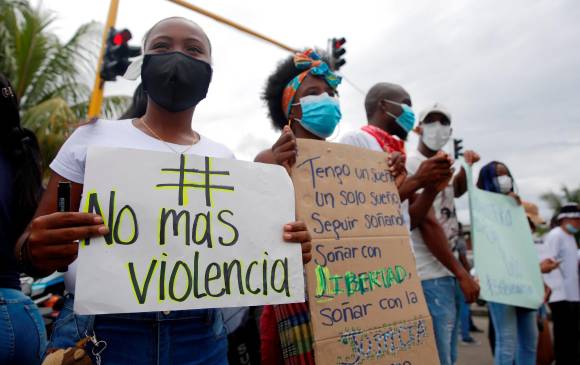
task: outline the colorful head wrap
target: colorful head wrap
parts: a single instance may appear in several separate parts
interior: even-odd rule
[[[282,109],[285,113],[288,117],[296,92],[308,74],[310,74],[324,78],[327,83],[335,90],[341,82],[342,78],[333,72],[329,67],[314,50],[310,49],[302,53],[298,53],[294,55],[294,64],[297,69],[306,71],[301,73],[291,80],[283,91],[282,100]]]

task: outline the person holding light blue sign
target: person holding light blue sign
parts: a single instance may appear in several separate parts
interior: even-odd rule
[[[536,357],[538,333],[538,329],[536,324],[537,310],[498,302],[488,301],[488,305],[493,326],[495,330],[495,342],[494,365],[536,365]],[[514,188],[514,180],[510,171],[506,165],[500,162],[492,161],[484,166],[480,171],[477,185],[479,189],[494,193],[507,195],[513,198],[517,204],[521,206],[521,200]],[[509,216],[498,213],[497,220],[510,221]],[[503,289],[498,286],[497,290]],[[477,256],[476,258],[476,269],[477,267]],[[477,271],[481,275],[481,270]],[[476,240],[475,245],[479,244]]]

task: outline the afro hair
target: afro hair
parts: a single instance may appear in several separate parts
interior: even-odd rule
[[[282,96],[285,88],[292,79],[304,71],[296,68],[294,64],[293,54],[278,63],[277,67],[273,74],[268,79],[261,97],[266,104],[268,109],[268,114],[271,119],[273,127],[277,130],[282,130],[289,120],[282,109]],[[317,50],[316,51],[327,64],[329,61],[327,56],[323,51]]]

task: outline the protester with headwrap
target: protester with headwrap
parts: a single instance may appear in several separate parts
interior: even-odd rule
[[[296,138],[324,140],[332,135],[341,118],[341,114],[337,90],[342,78],[334,73],[318,53],[310,49],[284,59],[267,81],[262,98],[266,103],[273,126],[278,130],[282,130],[282,135],[271,149],[263,151],[256,157],[255,161],[282,165],[288,169],[295,163],[297,151]],[[260,322],[262,364],[314,364],[313,344],[308,307],[308,303],[295,303],[285,305],[265,306]]]
[[[511,305],[493,302],[487,302],[493,327],[494,339],[490,339],[494,353],[495,365],[526,364],[536,364],[538,329],[536,323],[537,311]],[[484,166],[480,170],[477,187],[483,190],[510,196],[520,205],[522,199],[516,194],[514,179],[509,169],[504,163],[493,161]]]
[[[341,77],[333,71],[323,57],[313,50],[309,49],[284,59],[268,79],[262,98],[266,102],[273,127],[283,133],[270,149],[261,152],[255,160],[259,162],[280,164],[288,169],[296,162],[297,149],[296,138],[324,140],[333,135],[341,117],[337,88],[341,81]],[[297,303],[288,305],[266,306],[261,319],[262,353],[262,363],[269,364],[314,364],[308,307],[307,303]],[[394,158],[391,163],[391,168],[394,175],[399,174],[404,167],[404,162],[401,158],[398,164]]]

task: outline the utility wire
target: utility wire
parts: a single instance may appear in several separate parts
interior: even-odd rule
[[[363,89],[359,87],[347,77],[343,74],[341,74],[342,78],[354,89],[362,95],[366,95],[366,93]]]

